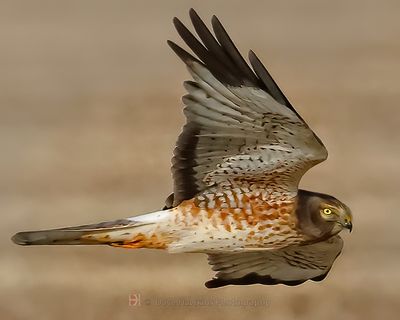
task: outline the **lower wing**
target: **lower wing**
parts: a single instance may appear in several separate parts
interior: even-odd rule
[[[323,280],[326,276],[331,268],[333,263],[340,253],[343,246],[343,240],[338,235],[321,242],[302,246],[294,246],[274,251],[261,251],[240,253],[218,254],[209,254],[209,262],[217,273],[214,278],[206,283],[206,287],[211,288],[215,288],[227,285],[246,285],[259,283],[267,285],[282,284],[293,286],[298,285],[308,280],[319,281]]]

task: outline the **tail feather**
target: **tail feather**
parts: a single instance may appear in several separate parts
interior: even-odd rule
[[[156,226],[166,220],[170,218],[170,210],[164,210],[128,218],[94,224],[55,229],[36,231],[19,232],[12,237],[12,241],[19,245],[82,245],[103,244],[133,248],[149,247],[154,248],[164,248],[165,244],[154,232]]]
[[[132,229],[139,227],[147,224],[126,219],[122,219],[103,223],[56,229],[21,232],[15,234],[12,238],[13,242],[19,245],[79,245],[102,244],[109,244],[113,242],[124,241],[128,236],[132,235]]]

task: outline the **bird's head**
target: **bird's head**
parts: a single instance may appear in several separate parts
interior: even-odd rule
[[[302,190],[299,190],[299,194],[298,207],[296,212],[298,216],[300,228],[309,235],[318,237],[337,234],[345,228],[351,232],[353,226],[352,223],[352,214],[349,207],[334,197],[329,195]]]
[[[328,199],[320,198],[319,212],[321,216],[325,221],[335,223],[334,230],[340,231],[344,228],[347,228],[351,233],[352,229],[352,216],[351,211],[348,206],[336,199],[332,200],[333,199]]]

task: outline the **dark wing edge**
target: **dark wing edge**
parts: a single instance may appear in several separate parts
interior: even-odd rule
[[[206,288],[216,288],[228,285],[249,285],[253,284],[274,285],[281,284],[289,286],[294,286],[299,285],[309,280],[316,281],[321,281],[325,279],[337,257],[339,256],[343,247],[343,241],[340,236],[335,236],[325,241],[309,245],[294,247],[290,247],[274,251],[267,251],[220,254],[209,254],[209,262],[213,267],[213,271],[218,271],[215,277],[211,280],[205,283]]]

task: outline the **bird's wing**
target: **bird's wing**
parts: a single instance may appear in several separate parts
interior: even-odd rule
[[[319,139],[297,113],[286,98],[255,54],[250,50],[249,57],[251,68],[245,61],[229,37],[219,20],[215,16],[211,19],[215,37],[193,9],[189,12],[191,20],[201,42],[175,17],[174,24],[179,34],[197,57],[196,58],[174,43],[169,41],[170,46],[186,65],[194,81],[186,81],[184,85],[188,93],[183,97],[184,109],[187,121],[177,142],[172,161],[172,169],[174,181],[174,193],[172,205],[176,207],[181,201],[191,198],[202,190],[212,185],[240,179],[252,182],[263,181],[271,191],[277,192],[276,187],[280,187],[279,192],[295,196],[300,178],[312,166],[326,159],[327,151]]]
[[[300,284],[308,280],[320,281],[324,279],[328,273],[333,263],[340,253],[343,246],[343,241],[340,236],[336,235],[322,242],[301,246],[295,246],[273,251],[260,251],[239,253],[219,254],[209,254],[209,262],[217,273],[215,277],[206,283],[207,288],[215,288],[231,284],[235,285],[264,284],[268,285],[283,284],[292,286]]]

